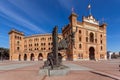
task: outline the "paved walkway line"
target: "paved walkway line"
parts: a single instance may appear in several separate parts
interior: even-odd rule
[[[69,64],[64,64],[64,65],[69,67],[71,71],[72,70],[94,70],[86,67],[85,67],[72,63],[67,63]]]
[[[116,80],[120,80],[120,77],[115,76],[104,72],[94,70],[94,69],[89,68],[85,67],[72,63],[67,63],[69,64],[64,64],[64,65],[69,67],[71,71],[72,70],[88,70],[93,73],[96,74],[108,77]]]
[[[8,65],[0,66],[0,70],[11,70],[24,67],[29,66],[36,64],[37,63],[24,63],[20,64],[12,64]]]
[[[93,73],[104,76],[109,77],[116,80],[120,80],[120,77],[115,76],[104,72],[98,71],[94,71],[96,70],[90,72],[92,72]]]

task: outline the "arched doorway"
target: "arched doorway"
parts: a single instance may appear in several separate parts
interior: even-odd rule
[[[95,51],[94,47],[90,47],[89,50],[89,59],[91,60],[95,60]]]
[[[42,53],[39,53],[38,57],[38,61],[43,60],[43,56]]]
[[[33,61],[34,61],[34,54],[32,53],[30,57],[30,60]]]
[[[20,62],[21,60],[21,54],[19,54],[19,58],[18,58]]]
[[[27,54],[24,54],[24,61],[28,60],[27,59]]]

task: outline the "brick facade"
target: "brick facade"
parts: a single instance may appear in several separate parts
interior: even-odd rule
[[[78,21],[77,20],[77,14],[73,12],[72,13],[69,18],[69,24],[62,29],[62,34],[59,34],[59,37],[60,39],[67,38],[69,41],[68,49],[65,51],[61,51],[62,55],[67,55],[62,59],[67,60],[65,59],[72,60],[102,60],[106,59],[106,24],[104,23],[100,25],[98,21],[96,21],[92,15],[87,16],[82,18],[82,22]],[[24,33],[18,31],[13,29],[9,32],[10,44],[10,60],[45,60],[47,59],[47,55],[52,49],[52,34],[43,34],[28,36],[24,36]],[[74,42],[69,36],[74,32],[75,32],[74,38]]]

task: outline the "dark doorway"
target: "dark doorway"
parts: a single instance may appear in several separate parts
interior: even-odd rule
[[[21,60],[21,55],[19,53],[19,58],[18,58],[20,62]]]
[[[24,55],[24,61],[28,60],[27,59],[27,55],[25,53]]]
[[[34,54],[32,53],[30,57],[30,60],[33,61],[34,61]]]
[[[63,55],[62,57],[61,53],[58,53],[58,56],[59,64],[61,64],[62,60]]]
[[[42,53],[39,53],[38,57],[38,61],[43,60],[43,56]]]
[[[89,50],[89,59],[91,60],[95,60],[95,49],[92,47],[90,47]]]

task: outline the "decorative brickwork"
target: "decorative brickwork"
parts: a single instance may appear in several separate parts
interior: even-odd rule
[[[104,22],[101,26],[98,21],[96,21],[94,17],[92,15],[86,16],[88,17],[83,17],[82,22],[78,21],[77,20],[77,14],[73,12],[72,13],[69,18],[69,24],[64,27],[63,26],[62,33],[63,34],[59,34],[59,41],[63,39],[68,39],[69,45],[68,43],[68,48],[65,52],[65,50],[61,51],[62,55],[67,55],[62,59],[67,60],[102,60],[106,59],[106,25]],[[47,58],[47,54],[52,51],[52,34],[43,34],[27,36],[24,36],[24,33],[21,32],[13,29],[9,32],[10,44],[10,60],[46,60]],[[74,32],[74,37],[72,40],[70,36],[72,32],[73,34]]]

